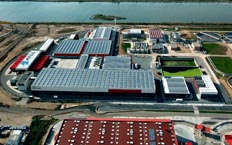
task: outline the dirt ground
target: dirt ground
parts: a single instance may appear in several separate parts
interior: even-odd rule
[[[226,47],[227,49],[226,53],[225,51],[226,55],[231,55],[232,54],[230,46],[228,44],[221,42],[217,43],[219,44]]]
[[[32,103],[28,103],[27,106],[29,108],[39,109],[43,109],[54,110],[56,108],[58,108],[56,107],[62,103],[58,103],[46,102],[30,102]]]
[[[180,51],[175,51],[178,53],[191,53],[191,52],[190,48],[186,48],[185,46],[178,44],[177,43],[177,47],[181,48],[180,49]]]
[[[24,125],[28,125],[28,127],[31,123],[32,119],[33,116],[25,114],[16,114],[5,112],[0,112],[0,117],[1,121],[0,122],[0,126],[5,125],[19,126]]]

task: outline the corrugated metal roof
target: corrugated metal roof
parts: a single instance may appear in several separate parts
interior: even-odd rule
[[[177,140],[173,123],[171,120],[153,119],[139,119],[133,118],[129,119],[123,118],[83,118],[81,119],[65,119],[62,124],[59,132],[55,141],[55,145],[64,145],[75,144],[79,145],[83,144],[98,145],[100,144],[105,145],[154,145],[177,145]]]
[[[152,71],[134,70],[128,70],[122,69],[118,70],[98,69],[67,69],[57,68],[55,69],[47,68],[42,70],[33,83],[31,87],[32,90],[56,91],[65,91],[88,92],[107,92],[111,89],[139,90],[143,93],[155,93],[155,86],[154,77]]]
[[[112,41],[110,40],[92,40],[88,42],[85,48],[84,53],[84,54],[95,55],[99,55],[103,54],[108,55],[110,54]]]
[[[162,81],[165,95],[166,94],[190,94],[190,92],[189,91],[186,83],[184,77],[162,77]]]
[[[150,29],[149,32],[150,39],[162,39],[163,37],[163,35],[161,29]]]
[[[106,69],[130,69],[131,63],[131,57],[125,56],[107,56],[106,58],[105,56],[103,68]]]
[[[108,39],[109,40],[111,35],[112,27],[98,27],[94,36],[94,39]]]
[[[80,69],[84,69],[87,63],[89,57],[88,54],[82,54],[80,58],[76,67],[76,68]]]
[[[55,50],[54,54],[80,54],[83,48],[85,41],[86,40],[65,40],[61,42],[56,50]]]

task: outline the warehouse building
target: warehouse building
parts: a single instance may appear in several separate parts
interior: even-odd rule
[[[112,27],[98,27],[96,30],[95,34],[93,38],[93,39],[104,40],[110,40],[111,35],[112,31]]]
[[[47,52],[47,51],[54,42],[54,39],[47,39],[45,43],[41,46],[39,50],[42,52]]]
[[[21,76],[16,84],[17,84],[18,90],[23,91],[27,91],[30,86],[32,82],[32,80],[30,78],[34,76],[34,73],[32,71],[28,71],[26,72]]]
[[[89,95],[93,94],[96,95],[100,94],[104,96],[111,94],[120,94],[121,96],[129,94],[134,94],[133,98],[137,93],[141,98],[141,94],[150,94],[150,96],[154,97],[155,89],[154,75],[153,75],[152,71],[148,71],[138,70],[136,71],[124,69],[117,69],[113,70],[105,69],[64,69],[58,68],[54,69],[48,68],[44,68],[40,73],[35,80],[31,86],[31,89],[34,94],[42,97],[45,96],[50,96],[57,95],[66,96],[69,94],[74,97],[82,94]]]
[[[61,42],[57,48],[54,53],[54,56],[61,57],[75,57],[80,56],[84,49],[86,42],[85,40],[63,40],[65,41],[61,41]]]
[[[50,57],[51,56],[46,55],[42,55],[37,58],[39,59],[36,59],[36,60],[32,65],[29,70],[32,71],[39,71],[45,66],[48,61]]]
[[[190,93],[187,85],[185,81],[184,77],[162,77],[162,83],[165,96],[168,99],[185,99],[190,97]]]
[[[197,91],[201,99],[202,98],[206,98],[216,96],[218,95],[218,92],[213,82],[209,76],[208,75],[204,75],[202,76],[197,76],[193,78],[195,79],[197,86],[198,91],[197,89]]]
[[[59,145],[76,144],[80,145],[84,144],[99,145],[99,144],[106,145],[176,145],[178,144],[174,126],[172,121],[168,119],[138,119],[132,118],[128,119],[124,118],[84,118],[80,119],[65,119],[62,124],[59,132],[55,141],[55,145]]]
[[[35,51],[33,50],[29,52],[17,66],[15,69],[17,71],[24,71],[29,70],[29,69],[37,58],[40,56],[41,51]]]
[[[16,71],[17,66],[23,61],[26,56],[26,54],[22,54],[24,55],[19,56],[14,63],[10,66],[10,70],[12,71]]]
[[[84,49],[83,54],[87,54],[91,56],[109,56],[111,53],[112,41],[110,40],[92,40],[88,41],[88,42],[85,48]]]
[[[192,44],[192,48],[197,51],[201,51],[203,47],[200,42],[193,42]]]
[[[152,44],[159,43],[164,43],[164,37],[162,33],[161,29],[151,29],[150,28],[148,37],[150,41]]]
[[[131,57],[127,56],[108,56],[104,58],[104,60],[103,69],[130,69],[131,65]]]
[[[22,131],[20,130],[13,130],[10,135],[10,136],[7,140],[5,144],[6,145],[20,145],[21,140],[22,136]]]

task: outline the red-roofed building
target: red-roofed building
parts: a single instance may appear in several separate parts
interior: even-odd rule
[[[225,139],[228,144],[228,145],[232,145],[232,135],[225,135]]]
[[[84,144],[97,145],[101,144],[104,145],[131,145],[129,144],[138,145],[154,145],[159,144],[176,145],[178,144],[173,123],[171,120],[155,119],[138,119],[132,118],[128,119],[122,118],[86,118],[82,119],[65,119],[62,124],[59,132],[57,137],[55,141],[55,145],[66,145],[75,144],[80,145]]]
[[[195,127],[195,129],[203,130],[204,126],[201,124],[196,124]]]
[[[150,42],[154,44],[155,43],[163,43],[164,41],[163,37],[164,37],[162,32],[161,29],[150,29],[149,32],[149,36]]]
[[[17,66],[21,63],[26,56],[25,54],[20,56],[19,56],[16,61],[12,64],[10,68],[12,71],[16,71]]]
[[[210,130],[212,130],[208,127],[204,127],[203,130],[203,132],[210,133]]]
[[[49,59],[50,57],[47,55],[43,56],[41,56],[35,61],[30,69],[32,71],[40,71],[44,66]]]
[[[197,129],[201,131],[202,132],[210,133],[210,130],[212,130],[208,127],[203,126],[205,125],[200,124],[196,124],[195,127],[195,129]]]

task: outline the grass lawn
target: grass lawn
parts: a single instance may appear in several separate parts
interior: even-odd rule
[[[188,77],[201,76],[202,74],[200,70],[198,69],[200,68],[193,68],[195,69],[191,69],[184,71],[173,72],[163,71],[163,75],[166,76],[181,76]]]
[[[32,119],[31,127],[30,132],[25,142],[25,144],[30,145],[39,145],[41,144],[41,140],[42,138],[46,133],[50,125],[54,123],[56,120],[57,119],[42,120],[43,116],[34,116]]]
[[[167,60],[169,61],[163,61],[163,65],[168,67],[168,66],[172,67],[173,66],[187,66],[185,67],[192,66],[196,66],[196,65],[194,61],[184,61],[186,60],[182,61],[181,60],[175,61],[171,61]]]
[[[224,46],[217,43],[203,43],[203,46],[205,50],[206,50],[208,54],[222,55],[226,54],[227,48]]]
[[[231,73],[232,75],[232,58],[228,57],[211,57],[211,59],[216,67],[217,67],[217,69],[225,73]]]
[[[122,43],[122,49],[125,50],[123,51],[127,53],[127,49],[130,48],[131,48],[131,44],[129,43]]]

